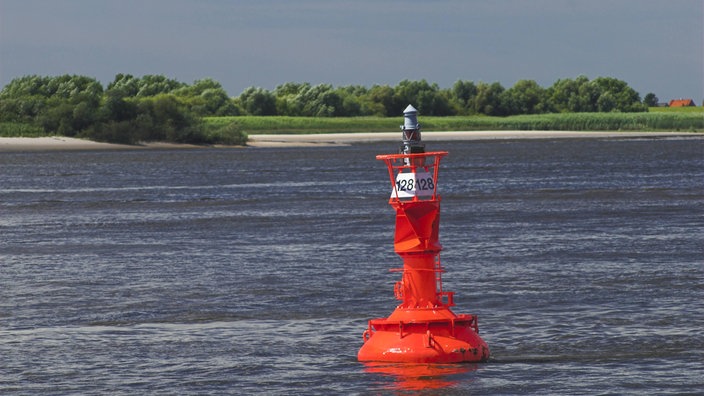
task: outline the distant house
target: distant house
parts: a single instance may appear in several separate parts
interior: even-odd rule
[[[696,106],[696,105],[692,99],[674,99],[669,102],[669,107],[681,107]]]

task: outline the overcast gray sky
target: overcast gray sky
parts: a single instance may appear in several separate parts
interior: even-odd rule
[[[359,0],[351,1],[313,0],[0,0],[0,87],[20,76],[77,74],[95,77],[106,86],[118,72],[133,75],[160,74],[188,83],[208,76],[220,82],[231,96],[237,96],[250,85],[270,89],[286,82],[330,83],[334,86],[388,84],[394,86],[400,81],[425,79],[446,89],[458,80],[499,82],[507,89],[520,79],[534,80],[546,88],[559,79],[584,75],[591,79],[601,76],[623,79],[642,96],[653,91],[661,101],[682,97],[692,98],[700,105],[704,97],[704,0]]]

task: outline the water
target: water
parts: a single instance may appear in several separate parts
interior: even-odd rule
[[[456,313],[478,313],[481,333],[493,352],[489,363],[476,365],[363,365],[355,360],[368,319],[388,316],[394,308],[393,285],[399,275],[387,271],[402,264],[392,249],[394,215],[387,203],[390,188],[386,170],[374,155],[396,151],[396,144],[380,143],[340,147],[162,151],[2,153],[0,160],[0,394],[185,394],[594,394],[695,394],[704,388],[704,138],[607,140],[595,139],[453,142],[433,142],[430,149],[451,151],[442,166],[439,184],[443,199],[441,221],[445,289],[456,292]]]

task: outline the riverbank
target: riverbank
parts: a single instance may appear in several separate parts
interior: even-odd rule
[[[676,132],[590,132],[568,131],[436,131],[422,133],[422,141],[452,141],[516,139],[595,138],[656,138],[689,137],[695,136],[704,138],[704,134],[700,133]],[[272,134],[250,135],[248,145],[257,147],[292,146],[311,146],[327,144],[345,145],[355,143],[362,143],[382,141],[399,141],[401,137],[401,132],[379,132],[377,133],[344,133],[322,134]]]
[[[55,137],[39,137],[35,138],[23,137],[16,137],[8,138],[0,137],[0,152],[46,151],[73,151],[96,150],[123,150],[146,149],[175,149],[198,148],[203,146],[184,144],[162,143],[149,143],[138,145],[129,145],[106,143],[67,137],[53,136]]]
[[[593,132],[559,131],[452,131],[450,132],[423,132],[422,137],[424,141],[492,140],[507,139],[604,138],[647,138],[704,137],[703,133],[677,132]],[[161,143],[149,143],[138,145],[125,145],[105,143],[73,138],[55,136],[50,137],[26,138],[22,137],[12,138],[0,138],[0,152],[46,151],[117,150],[152,149],[178,149],[201,148],[204,146],[185,144]],[[357,143],[388,141],[392,142],[400,140],[400,132],[386,132],[368,133],[359,133],[295,134],[254,134],[249,136],[248,146],[264,148],[269,147],[312,147],[324,145],[346,145]]]

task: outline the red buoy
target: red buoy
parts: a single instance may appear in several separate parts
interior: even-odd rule
[[[483,362],[489,358],[489,347],[479,335],[477,315],[462,314],[458,315],[449,310],[454,304],[453,293],[442,289],[442,275],[444,271],[440,261],[439,225],[440,197],[437,192],[438,173],[440,160],[449,153],[443,151],[426,153],[420,141],[420,126],[415,122],[417,112],[410,104],[404,112],[403,141],[402,153],[376,156],[387,164],[392,188],[392,193],[389,202],[396,212],[396,226],[394,242],[395,251],[403,260],[403,268],[391,270],[401,272],[401,280],[395,284],[394,291],[397,299],[402,301],[389,317],[370,320],[363,336],[364,343],[358,353],[358,361],[373,361],[429,363]]]

